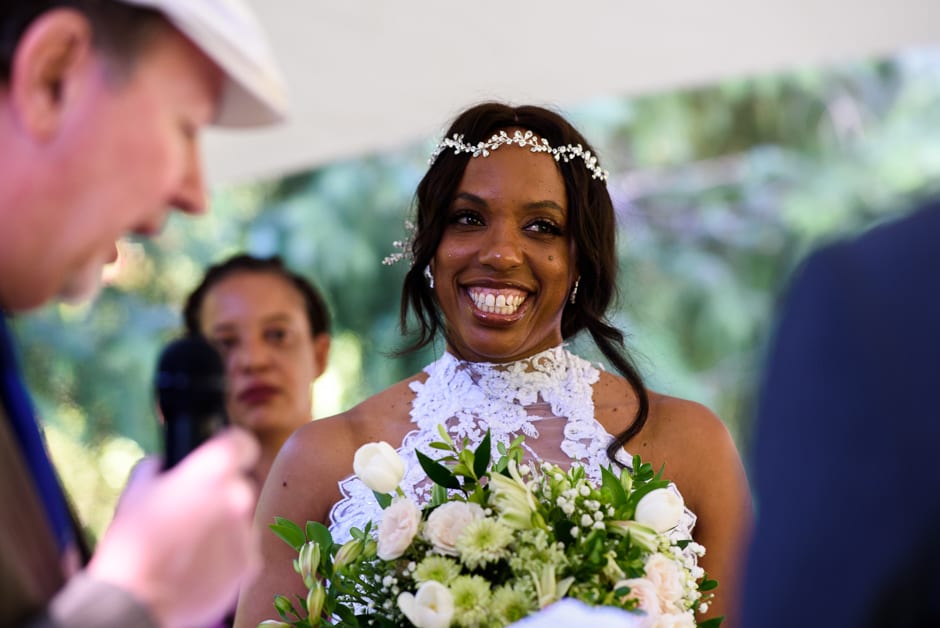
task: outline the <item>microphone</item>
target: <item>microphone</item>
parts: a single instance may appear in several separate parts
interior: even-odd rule
[[[205,339],[195,336],[186,336],[167,345],[159,358],[155,381],[158,404],[164,420],[165,449],[164,470],[171,468],[190,452],[225,426],[228,422],[225,406],[225,369],[221,356]]]

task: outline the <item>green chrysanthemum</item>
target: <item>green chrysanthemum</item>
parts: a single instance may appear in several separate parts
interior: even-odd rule
[[[453,580],[449,587],[453,597],[454,609],[454,615],[453,620],[457,625],[468,628],[485,625],[491,613],[490,605],[492,596],[489,582],[481,576],[460,576]]]
[[[552,565],[559,568],[567,565],[568,561],[563,550],[559,548],[557,544],[553,543],[548,533],[543,530],[527,530],[519,534],[512,554],[509,558],[509,563],[512,570],[516,572],[525,572],[542,564]]]
[[[482,518],[468,524],[455,543],[455,547],[459,553],[463,564],[472,569],[495,561],[508,555],[507,548],[513,537],[512,530],[496,520],[489,518]]]
[[[525,591],[525,587],[520,584],[512,587],[507,585],[499,587],[493,592],[491,605],[493,613],[501,624],[510,624],[520,620],[535,610],[531,595]]]
[[[453,560],[444,556],[434,555],[429,555],[422,560],[417,566],[414,573],[414,579],[420,583],[428,581],[436,581],[446,585],[452,581],[459,575],[460,569],[459,565]]]

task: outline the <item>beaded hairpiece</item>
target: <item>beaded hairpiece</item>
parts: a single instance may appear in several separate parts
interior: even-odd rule
[[[491,151],[497,150],[500,146],[514,144],[521,147],[529,147],[532,153],[548,153],[557,161],[568,162],[577,157],[583,159],[586,168],[591,171],[593,179],[597,179],[606,182],[608,178],[608,172],[599,167],[597,157],[588,150],[584,149],[581,144],[552,147],[546,139],[540,138],[529,130],[524,131],[516,130],[510,135],[503,129],[485,142],[481,141],[474,145],[465,143],[463,134],[455,134],[450,137],[443,138],[432,153],[429,159],[429,165],[432,165],[441,152],[449,148],[454,150],[455,154],[470,153],[472,157],[482,156],[487,157]]]
[[[470,153],[472,157],[486,157],[493,151],[504,145],[516,145],[522,147],[529,147],[532,153],[548,153],[557,161],[568,162],[575,158],[582,158],[586,168],[592,173],[592,178],[607,182],[608,172],[599,167],[597,157],[580,144],[552,147],[547,140],[538,137],[530,130],[523,131],[517,130],[510,135],[503,129],[485,142],[481,141],[474,145],[465,143],[463,134],[456,134],[442,139],[429,157],[429,166],[433,164],[438,156],[445,150],[452,149],[455,154]],[[411,255],[410,248],[414,234],[414,224],[406,223],[409,234],[408,240],[392,242],[394,247],[400,250],[383,259],[383,265],[391,265]]]

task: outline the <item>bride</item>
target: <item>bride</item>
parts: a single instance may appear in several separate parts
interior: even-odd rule
[[[240,597],[235,626],[252,627],[272,615],[274,594],[305,595],[303,584],[291,567],[295,552],[266,528],[276,516],[328,523],[336,540],[348,539],[349,529],[380,517],[373,494],[352,475],[353,454],[364,442],[388,441],[409,461],[403,490],[423,503],[428,498],[414,451],[434,455],[427,445],[437,438],[437,425],[443,423],[457,442],[466,437],[475,445],[489,428],[495,445],[524,433],[528,458],[568,465],[577,460],[596,478],[601,467],[637,454],[665,474],[683,496],[688,511],[684,526],[707,551],[699,564],[721,584],[708,616],[727,615],[726,627],[733,625],[740,559],[750,526],[751,506],[741,460],[726,427],[702,405],[649,391],[625,354],[621,333],[604,318],[613,296],[616,270],[615,219],[606,178],[586,140],[565,120],[547,109],[487,103],[470,108],[458,116],[433,155],[430,167],[417,189],[417,226],[408,252],[412,265],[404,281],[401,319],[403,330],[409,311],[415,314],[420,332],[412,348],[423,347],[443,335],[447,351],[423,371],[379,393],[340,415],[304,426],[289,439],[276,460],[261,495],[255,521],[262,539],[263,570]],[[585,330],[620,374],[604,371],[570,352],[564,342]]]

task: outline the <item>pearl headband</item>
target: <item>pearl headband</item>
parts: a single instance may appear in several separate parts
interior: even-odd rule
[[[443,138],[432,153],[429,159],[429,165],[433,165],[437,157],[446,149],[451,149],[457,154],[470,153],[472,157],[485,157],[503,145],[516,145],[522,147],[529,147],[532,153],[548,153],[557,161],[569,162],[575,158],[581,158],[584,162],[586,168],[591,171],[593,179],[597,179],[606,182],[608,178],[608,172],[599,167],[597,157],[588,150],[584,149],[581,144],[552,147],[547,140],[538,137],[531,130],[521,131],[516,129],[511,136],[505,131],[500,131],[485,142],[480,142],[474,145],[465,143],[463,134],[455,134],[450,137]]]

